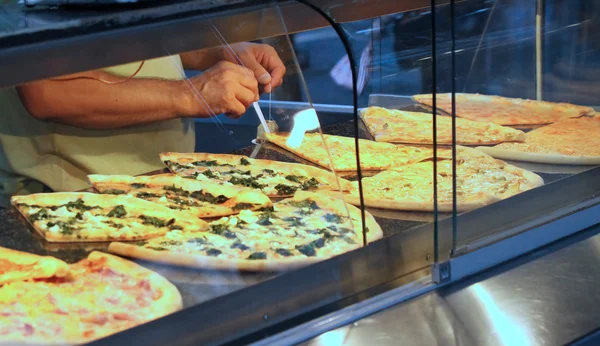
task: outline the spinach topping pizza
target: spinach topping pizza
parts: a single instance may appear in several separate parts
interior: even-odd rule
[[[179,177],[175,175],[164,175],[135,177],[120,175],[91,175],[87,177],[93,185],[100,193],[117,195],[125,194],[164,205],[173,210],[184,210],[193,213],[198,217],[217,217],[236,214],[245,209],[257,209],[271,206],[270,198],[258,190],[235,186],[228,186],[212,181],[196,181]]]
[[[188,154],[172,153],[162,153],[161,158],[171,171],[183,177],[196,179],[201,182],[218,182],[228,186],[245,187],[261,190],[270,197],[290,197],[297,191],[309,191],[332,190],[345,191],[351,188],[350,183],[325,170],[306,165],[248,158],[244,156],[220,154],[192,153]]]
[[[40,235],[50,242],[77,242],[145,239],[165,234],[170,230],[183,230],[193,232],[206,229],[209,224],[186,211],[175,211],[164,206],[129,196],[104,195],[89,193],[79,193],[62,192],[58,193],[46,193],[12,197],[11,202],[28,221]]]
[[[293,197],[273,204],[273,208],[266,208],[256,211],[244,210],[239,215],[222,218],[210,224],[209,230],[205,232],[196,232],[172,231],[164,236],[133,244],[121,243],[111,243],[109,247],[110,252],[132,257],[161,262],[200,268],[246,270],[256,271],[263,270],[277,270],[305,265],[347,252],[362,246],[362,226],[360,215],[360,210],[338,199],[324,195],[304,192],[299,192]],[[382,230],[370,214],[366,213],[367,238],[369,242],[382,238]]]

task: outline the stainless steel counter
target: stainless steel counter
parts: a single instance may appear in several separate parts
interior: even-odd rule
[[[464,281],[435,291],[408,302],[383,311],[341,328],[330,331],[304,343],[305,346],[366,345],[562,345],[575,342],[600,328],[600,244],[600,225],[596,227],[563,241]],[[587,337],[586,342],[590,344],[599,344]]]

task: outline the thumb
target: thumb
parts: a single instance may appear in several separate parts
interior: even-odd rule
[[[246,68],[250,69],[254,74],[255,78],[257,79],[259,83],[265,85],[270,83],[271,81],[271,77],[267,70],[257,61],[256,60],[252,60],[247,62],[246,63]]]

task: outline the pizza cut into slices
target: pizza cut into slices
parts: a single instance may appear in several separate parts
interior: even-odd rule
[[[0,286],[14,282],[40,279],[55,278],[63,278],[69,276],[70,271],[68,264],[56,258],[48,256],[41,256],[22,252],[2,247],[0,247]]]
[[[383,142],[413,144],[433,144],[433,114],[388,109],[379,107],[369,107],[361,111],[361,117],[369,131],[376,141]],[[456,144],[465,145],[490,145],[505,142],[521,142],[525,140],[525,132],[489,122],[481,122],[458,118],[456,118]],[[437,143],[441,145],[452,145],[452,117],[437,115],[436,120],[437,130],[436,135]]]
[[[574,119],[569,119],[528,132],[524,143],[505,143],[492,147],[483,147],[477,148],[496,158],[540,163],[574,165],[600,165],[600,117],[585,117]]]
[[[301,144],[297,147],[290,146],[288,142],[289,133],[270,133],[265,135],[269,141],[307,160],[323,167],[330,168],[332,161],[335,171],[341,172],[351,172],[357,170],[356,163],[355,138],[315,133],[306,133]],[[359,144],[361,163],[361,169],[367,171],[381,171],[415,162],[419,162],[433,158],[433,152],[432,148],[391,144],[360,139]],[[451,152],[446,149],[438,149],[438,157],[451,157]]]
[[[217,182],[225,186],[247,187],[260,190],[271,197],[286,197],[293,196],[296,191],[321,191],[325,190],[346,191],[351,188],[351,184],[347,180],[337,177],[332,173],[319,168],[301,164],[258,159],[253,159],[239,155],[196,153],[185,154],[181,153],[161,153],[161,159],[171,171],[181,176],[195,179],[201,182]]]
[[[574,118],[595,113],[594,108],[563,103],[557,103],[486,95],[457,93],[455,97],[456,103],[456,116],[477,121],[483,121],[492,122],[501,125],[541,125],[553,123],[563,119]],[[449,114],[452,112],[451,94],[436,94],[437,108]],[[429,107],[433,107],[433,94],[424,94],[412,96],[414,100]]]
[[[359,209],[340,200],[323,194],[298,191],[294,197],[274,203],[273,207],[258,211],[243,210],[239,215],[227,217],[211,223],[209,232],[195,233],[173,231],[164,236],[137,243],[123,243],[115,242],[110,244],[109,251],[120,255],[190,267],[228,270],[257,271],[282,270],[302,266],[329,258],[357,248],[363,245],[361,216]],[[366,218],[367,241],[371,242],[383,237],[382,230],[373,217],[367,211]]]
[[[475,149],[461,147],[457,147],[456,178],[457,211],[462,212],[478,208],[515,195],[524,191],[543,185],[543,179],[534,173],[527,171],[493,158]],[[363,178],[363,183],[364,202],[366,206],[377,208],[418,211],[433,211],[434,204],[433,193],[433,162],[422,162],[383,172],[372,177]],[[451,212],[453,207],[452,168],[452,160],[444,160],[437,162],[438,210],[442,212]],[[357,185],[355,190],[345,197],[348,202],[356,205],[360,204]]]
[[[69,276],[44,278],[3,284],[0,288],[0,308],[3,318],[0,325],[1,343],[12,345],[69,345],[86,343],[128,329],[174,312],[182,308],[182,298],[177,289],[163,277],[134,263],[112,255],[93,251],[87,258],[77,263],[68,265]],[[17,253],[18,256],[29,257],[28,253]]]
[[[20,196],[13,196],[11,202],[28,221],[40,235],[50,242],[80,242],[145,239],[162,235],[173,229],[178,229],[195,232],[208,229],[208,224],[191,213],[186,211],[177,211],[161,205],[130,196],[119,196],[88,193],[60,192],[58,193],[45,193]]]
[[[210,180],[202,181],[187,179],[174,175],[163,175],[134,177],[121,175],[89,175],[88,178],[96,190],[103,194],[128,195],[164,205],[173,210],[184,210],[193,213],[198,217],[204,218],[217,217],[236,214],[245,209],[258,209],[271,206],[271,200],[263,193],[255,189],[246,188],[241,186],[230,186],[218,183]]]

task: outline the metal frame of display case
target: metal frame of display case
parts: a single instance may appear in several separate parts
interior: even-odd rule
[[[277,340],[300,341],[337,326],[490,267],[596,224],[600,211],[600,168],[594,168],[571,179],[565,179],[456,217],[462,246],[452,249],[452,219],[441,220],[438,224],[440,263],[432,266],[434,224],[429,224],[388,237],[362,248],[229,294],[95,342],[99,345],[215,344],[257,341],[287,330],[266,342]],[[97,68],[220,44],[219,40],[195,34],[210,29],[207,18],[221,31],[229,43],[285,34],[279,24],[279,12],[262,1],[247,5],[236,2],[232,5],[207,7],[203,1],[185,3],[166,6],[157,12],[153,8],[102,16],[77,23],[68,22],[52,29],[0,36],[0,88],[43,78]],[[377,6],[370,6],[367,1],[357,2],[347,0],[344,6],[334,8],[335,1],[322,1],[321,5],[331,7],[329,13],[339,21],[364,19],[384,14],[426,7],[430,1],[379,1]],[[323,27],[326,22],[294,2],[283,2],[281,9],[289,33]],[[258,32],[236,30],[229,23],[259,20],[273,23],[272,30],[264,27]]]

